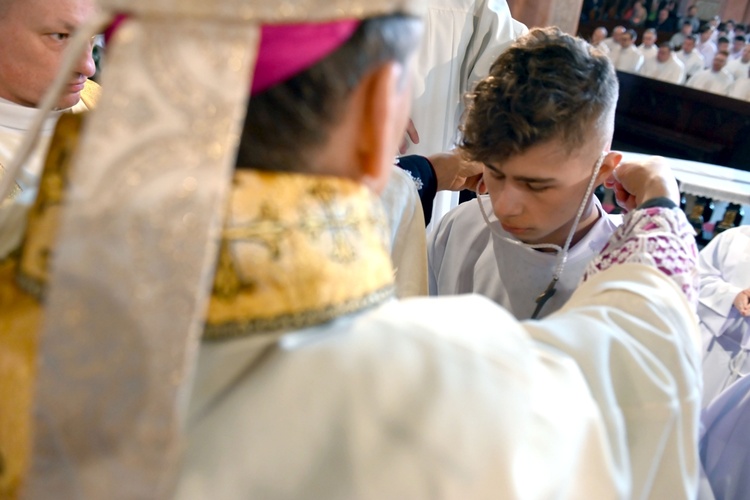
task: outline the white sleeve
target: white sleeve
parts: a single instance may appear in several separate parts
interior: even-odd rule
[[[474,15],[475,26],[462,67],[461,94],[471,90],[476,82],[489,74],[489,69],[497,57],[519,36],[528,30],[525,26],[512,18],[506,0],[481,0],[476,3]]]
[[[427,262],[424,217],[420,201],[414,181],[400,168],[394,167],[388,184],[381,197],[391,228],[391,257],[395,274],[396,292],[398,297],[402,298],[427,295]]]
[[[698,265],[698,269],[700,280],[699,307],[698,311],[701,320],[716,337],[722,334],[728,318],[732,309],[735,297],[742,291],[741,287],[734,285],[728,281],[723,272],[723,264],[729,256],[730,244],[733,239],[733,231],[717,235],[700,253]]]

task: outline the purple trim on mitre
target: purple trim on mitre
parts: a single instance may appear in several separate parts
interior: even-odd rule
[[[251,95],[255,95],[283,82],[308,69],[343,45],[354,33],[361,23],[361,20],[349,19],[326,23],[310,23],[279,25],[266,25],[262,27],[260,45],[251,88]]]

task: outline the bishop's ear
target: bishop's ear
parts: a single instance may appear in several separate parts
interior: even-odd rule
[[[391,61],[380,66],[369,74],[364,82],[361,133],[358,150],[359,162],[363,167],[361,181],[372,188],[376,192],[380,192],[385,186],[393,166],[394,160],[407,125],[410,110],[411,92],[406,73],[407,69],[403,64]]]

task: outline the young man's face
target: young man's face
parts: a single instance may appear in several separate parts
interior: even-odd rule
[[[629,48],[633,43],[633,39],[629,33],[626,33],[622,35],[621,40],[621,46],[624,48]]]
[[[733,43],[733,52],[737,53],[743,50],[744,47],[746,42],[743,40],[734,40]]]
[[[723,53],[717,53],[714,58],[712,64],[712,68],[714,72],[718,72],[722,70],[726,66],[727,58]]]
[[[53,81],[61,64],[63,52],[73,34],[94,12],[94,0],[11,0],[7,11],[0,21],[0,97],[25,106],[36,107]],[[67,108],[76,104],[86,79],[94,74],[95,67],[91,54],[91,45],[75,64],[57,108]]]
[[[746,43],[746,44],[743,50],[742,58],[742,62],[746,63],[750,61],[750,43]]]
[[[656,41],[657,37],[655,33],[651,32],[644,32],[643,37],[643,43],[645,47],[650,47],[654,45]]]
[[[707,31],[705,31],[700,34],[700,40],[703,42],[707,42],[711,37],[711,33],[713,33],[709,30]]]
[[[533,146],[523,153],[500,162],[489,162],[485,164],[483,178],[491,199],[494,213],[502,225],[503,229],[525,243],[532,244],[546,243],[563,244],[569,232],[592,175],[594,167],[602,152],[600,139],[594,134],[581,148],[568,155],[560,139]]]
[[[663,46],[659,47],[657,55],[657,60],[662,63],[664,63],[668,61],[671,55],[671,51],[669,47]]]
[[[692,39],[685,39],[685,40],[682,47],[684,51],[686,54],[690,54],[694,48],[695,46],[695,41]]]

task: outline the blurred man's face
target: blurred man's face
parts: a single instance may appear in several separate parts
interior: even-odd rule
[[[95,12],[94,0],[12,0],[6,13],[0,20],[0,97],[24,106],[37,107],[43,96],[54,80],[61,64],[63,53],[75,31]],[[95,73],[95,66],[91,53],[92,46],[88,45],[75,64],[63,94],[58,103],[58,108],[68,108],[78,103],[85,81]]]
[[[650,47],[654,45],[657,39],[657,35],[655,33],[651,32],[644,32],[643,36],[643,40],[644,46],[649,47]]]
[[[697,7],[690,7],[688,11],[688,15],[691,17],[695,17],[697,14]]]
[[[666,21],[669,15],[669,12],[665,9],[663,9],[659,11],[658,16],[658,20],[660,23]]]
[[[624,48],[629,48],[633,43],[633,39],[631,35],[627,33],[625,33],[621,38],[621,46]]]
[[[743,50],[746,44],[746,42],[742,40],[734,40],[733,45],[733,52],[737,53]]]
[[[686,24],[682,26],[682,30],[681,30],[683,35],[688,35],[692,34],[692,25],[688,24]]]
[[[616,27],[613,31],[613,38],[616,42],[621,43],[622,38],[626,31],[624,27]]]
[[[716,46],[718,47],[718,51],[724,51],[728,52],[729,50],[729,43],[727,42],[721,42]]]
[[[705,31],[700,34],[700,38],[701,42],[705,42],[709,40],[712,32],[709,30]]]
[[[690,54],[693,50],[695,46],[695,41],[692,39],[687,38],[683,43],[682,47],[684,51],[686,54]]]
[[[668,61],[671,55],[671,51],[669,47],[659,47],[657,55],[657,60],[662,63],[664,63]]]
[[[725,66],[727,61],[727,57],[723,54],[717,53],[714,58],[712,64],[712,69],[714,72],[718,72],[722,70]]]
[[[592,45],[596,45],[603,41],[606,37],[607,33],[606,29],[602,28],[597,28],[594,32],[592,36]]]
[[[743,50],[742,61],[743,62],[745,63],[750,62],[750,44],[746,44]]]

